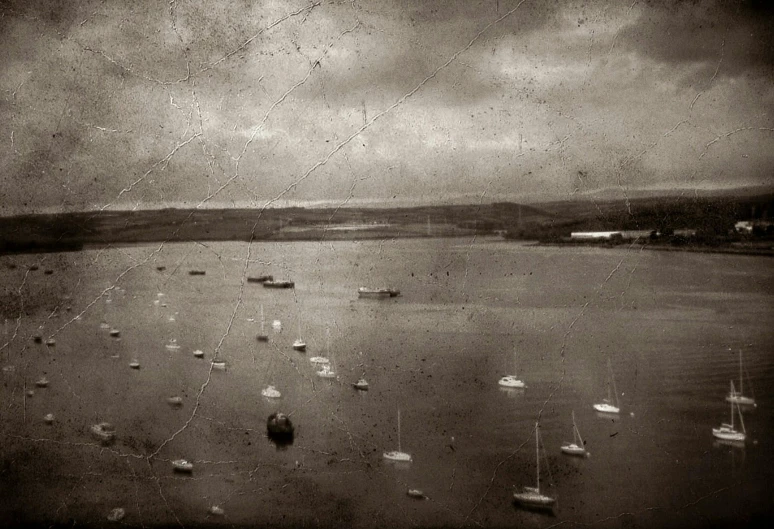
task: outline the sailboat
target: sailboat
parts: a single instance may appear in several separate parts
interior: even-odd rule
[[[261,306],[261,328],[260,332],[257,336],[257,340],[261,342],[268,342],[268,336],[265,331],[265,324],[264,309],[262,304]]]
[[[575,421],[574,411],[572,412],[573,430],[573,443],[565,442],[561,447],[561,451],[566,454],[580,456],[586,456],[588,455],[586,451],[585,446]]]
[[[499,386],[507,388],[524,388],[526,387],[525,383],[521,380],[515,375],[507,375],[503,377],[498,381]]]
[[[337,378],[334,370],[330,363],[326,363],[322,365],[320,370],[316,372],[317,376],[324,378]],[[329,327],[326,331],[326,354],[330,355],[329,351],[330,339],[330,330]]]
[[[595,410],[603,413],[618,414],[620,411],[620,406],[618,398],[617,391],[610,361],[608,361],[608,365],[610,376],[610,380],[612,381],[613,389],[615,396],[615,404],[613,406],[610,391],[610,383],[608,383],[608,396],[602,403],[594,404],[593,406]]]
[[[729,402],[742,405],[746,405],[757,406],[753,397],[748,397],[743,395],[743,377],[742,352],[740,348],[739,354],[740,388],[738,392],[734,391],[734,387],[732,383],[730,393],[726,396],[726,401]]]
[[[546,508],[551,509],[556,501],[554,498],[541,494],[540,489],[540,481],[539,432],[539,423],[536,423],[535,429],[536,433],[536,441],[537,483],[535,487],[524,486],[523,491],[514,493],[514,500],[522,506],[536,508]]]
[[[398,451],[383,452],[383,458],[391,461],[406,462],[411,462],[412,460],[411,455],[402,451],[401,448],[400,421],[400,411],[398,408]]]
[[[737,403],[730,401],[731,411],[731,424],[722,423],[720,428],[713,428],[712,430],[713,436],[719,439],[729,441],[745,441],[746,437],[746,433],[741,412]],[[734,423],[734,405],[737,404],[737,410],[739,414],[742,431],[736,431]],[[733,382],[731,382],[731,394],[735,393]]]
[[[301,337],[301,325],[300,316],[299,314],[298,327],[298,338],[294,341],[292,346],[294,350],[302,352],[306,350],[306,345],[305,341]]]

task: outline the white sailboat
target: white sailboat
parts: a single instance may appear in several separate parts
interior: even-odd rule
[[[712,430],[713,436],[721,440],[743,442],[746,438],[746,433],[741,412],[737,403],[733,402],[730,403],[731,409],[731,424],[722,423],[720,428],[713,428]],[[739,414],[742,431],[736,431],[734,423],[734,405],[736,405]],[[731,384],[731,394],[735,393],[734,386],[732,381]]]
[[[744,396],[743,391],[743,378],[742,350],[740,348],[739,353],[739,366],[740,378],[739,380],[740,388],[738,392],[734,390],[733,383],[731,386],[731,390],[726,399],[727,402],[743,405],[753,406],[757,406],[753,397]]]
[[[294,341],[292,346],[294,350],[302,352],[306,350],[306,345],[305,341],[301,337],[301,325],[300,316],[299,314],[298,325],[298,338]]]
[[[580,456],[586,456],[588,455],[583,441],[575,421],[574,411],[572,412],[573,430],[573,443],[565,442],[561,447],[561,451],[566,454]]]
[[[332,365],[330,363],[322,364],[321,369],[316,372],[317,376],[324,378],[336,378],[336,375]],[[326,330],[326,354],[330,355],[329,349],[330,343],[330,330],[328,327]]]
[[[506,388],[525,388],[526,384],[515,375],[506,375],[501,378],[498,382],[499,386]]]
[[[540,493],[540,481],[539,432],[539,423],[536,423],[535,429],[536,433],[536,442],[537,482],[536,487],[524,486],[522,492],[517,492],[513,494],[515,501],[525,507],[538,508],[544,508],[548,509],[552,508],[556,501],[556,499]]]
[[[267,342],[268,340],[268,334],[266,334],[265,329],[265,325],[264,308],[262,304],[261,306],[261,328],[260,332],[257,336],[257,340],[261,342]]]
[[[609,360],[608,362],[609,373],[613,388],[613,392],[615,396],[615,405],[613,405],[610,390],[610,381],[608,384],[608,396],[602,403],[594,404],[593,406],[595,410],[603,413],[614,414],[618,414],[620,411],[620,406],[618,398],[617,390],[615,386],[615,382],[611,365]]]
[[[398,408],[398,451],[383,452],[383,458],[391,461],[406,462],[411,462],[412,458],[410,454],[401,451],[400,411]]]

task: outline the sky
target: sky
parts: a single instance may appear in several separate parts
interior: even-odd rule
[[[124,0],[3,0],[0,13],[0,214],[170,207],[268,207],[311,204],[392,206],[514,200],[527,202],[651,190],[710,190],[774,184],[774,10],[763,1],[662,1],[376,0],[219,0],[128,1]]]

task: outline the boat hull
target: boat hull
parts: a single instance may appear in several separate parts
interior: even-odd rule
[[[292,347],[294,350],[299,351],[305,351],[306,347],[306,344],[304,343],[294,343]]]
[[[737,394],[731,394],[726,396],[726,402],[742,405],[755,406],[755,400],[752,398]]]
[[[574,443],[569,444],[561,445],[561,452],[568,455],[579,456],[585,456],[587,452],[586,452],[585,448],[579,446]]]
[[[498,383],[501,387],[512,388],[525,388],[526,386],[524,382],[515,378],[511,376],[507,376],[500,379]]]
[[[405,462],[410,462],[413,460],[409,454],[397,451],[392,451],[383,453],[383,458],[390,461]]]
[[[620,413],[620,409],[610,404],[604,403],[600,404],[594,404],[593,407],[596,411],[603,413],[612,414],[616,414]]]
[[[550,509],[555,505],[556,501],[555,499],[535,492],[527,491],[528,492],[514,493],[514,501],[523,506],[534,508]]]
[[[294,288],[294,282],[290,281],[273,281],[267,280],[262,283],[264,288],[278,288],[283,289]]]
[[[726,441],[731,441],[740,442],[745,441],[746,437],[746,433],[739,432],[722,427],[718,429],[714,428],[712,430],[713,436],[719,439]]]

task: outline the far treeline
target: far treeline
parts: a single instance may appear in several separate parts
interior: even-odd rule
[[[56,251],[76,251],[85,247],[169,241],[214,241],[356,239],[370,238],[483,235],[498,234],[510,239],[566,242],[572,232],[583,231],[649,230],[662,242],[677,244],[720,245],[746,238],[768,239],[773,237],[774,192],[752,196],[677,196],[623,200],[594,200],[590,198],[528,205],[510,203],[400,208],[281,208],[260,210],[248,209],[171,209],[124,211],[77,212],[0,217],[0,253],[26,253]],[[733,230],[738,221],[752,221],[752,233],[742,235]],[[696,233],[687,242],[684,235],[674,235],[676,230],[690,230]]]

